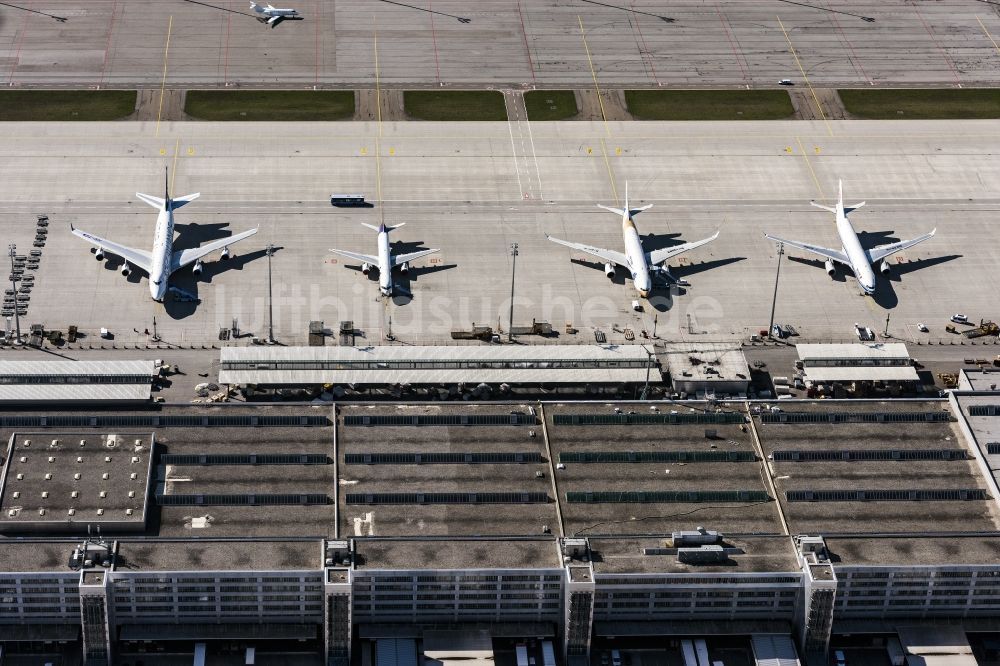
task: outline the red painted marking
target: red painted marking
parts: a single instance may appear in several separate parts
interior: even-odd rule
[[[635,16],[634,21],[635,26],[642,44],[642,49],[647,59],[648,59],[650,68],[654,81],[658,86],[661,85],[656,74],[652,55],[647,46],[644,37],[642,33],[638,15],[635,12],[634,3],[630,0],[629,4]]]
[[[531,56],[530,49],[527,38],[520,0],[517,0],[517,8],[522,30],[522,34],[523,38],[530,71],[531,71],[533,83],[536,83],[536,79],[535,70]]]
[[[836,14],[831,14],[831,16],[850,52],[852,63],[862,76],[869,84],[873,84],[872,80],[866,73],[856,52],[842,27]],[[829,5],[828,1],[826,4]]]
[[[925,29],[940,52],[951,70],[955,78],[956,83],[960,88],[961,84],[959,74],[953,62],[939,42],[929,26],[924,19],[917,6],[914,3],[913,7],[919,19],[925,28]]]
[[[12,62],[8,78],[8,85],[12,82],[14,73],[19,62],[19,57],[22,49],[25,33],[26,35],[28,23],[32,15],[31,13],[25,12],[25,19],[19,36],[18,37],[17,46],[14,58]]]
[[[744,63],[737,45],[731,32],[730,27],[724,15],[718,2],[715,2],[720,21],[723,27],[737,63],[741,70],[744,80],[748,85],[751,81],[748,70]]]
[[[114,26],[117,0],[113,0],[110,25],[108,31],[101,73],[98,85],[102,87],[109,58],[109,52]]]
[[[440,85],[441,79],[439,61],[439,56],[436,41],[436,33],[434,19],[434,14],[432,8],[432,0],[428,0],[428,9],[430,13],[431,26],[432,30],[432,40],[434,51],[436,71],[437,80]]]

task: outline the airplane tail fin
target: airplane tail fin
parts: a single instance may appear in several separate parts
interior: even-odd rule
[[[251,0],[250,3],[250,8],[256,12],[261,14],[264,10],[263,8]]]
[[[620,216],[629,218],[654,206],[650,204],[636,208],[630,208],[628,201],[628,182],[626,181],[625,197],[624,202],[624,208],[619,208],[611,207],[601,204],[597,204],[598,207]]]
[[[865,205],[864,201],[859,203],[846,206],[844,204],[842,179],[838,181],[838,207],[843,209],[845,215]]]

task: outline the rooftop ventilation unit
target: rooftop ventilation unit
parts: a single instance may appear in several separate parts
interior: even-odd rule
[[[698,546],[702,545],[717,544],[721,542],[723,537],[718,531],[708,530],[702,527],[698,527],[695,531],[688,531],[672,532],[672,540],[675,547]]]
[[[677,555],[679,561],[686,564],[707,564],[724,562],[728,560],[728,555],[723,547],[718,545],[704,545],[699,547],[685,548],[678,548]]]

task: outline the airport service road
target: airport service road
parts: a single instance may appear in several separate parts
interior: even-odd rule
[[[75,323],[95,346],[99,327],[111,328],[118,344],[144,344],[154,316],[163,341],[183,345],[211,345],[235,319],[242,332],[264,338],[268,319],[266,243],[280,246],[273,258],[274,335],[287,344],[304,344],[310,320],[322,320],[330,330],[349,319],[364,333],[358,344],[383,342],[389,332],[406,343],[440,343],[474,324],[506,327],[510,305],[511,243],[517,242],[515,325],[547,320],[561,333],[568,322],[581,332],[558,337],[559,342],[592,342],[597,328],[613,342],[656,328],[662,338],[707,340],[743,338],[768,325],[775,276],[776,248],[762,233],[837,246],[832,217],[807,205],[810,199],[830,201],[843,177],[847,202],[868,201],[851,219],[869,245],[907,238],[938,228],[938,237],[903,253],[873,298],[861,297],[851,277],[830,277],[800,251],[791,250],[782,262],[776,320],[796,326],[803,341],[850,340],[855,321],[882,332],[888,315],[892,334],[904,340],[952,338],[942,328],[955,310],[975,319],[995,317],[1000,242],[993,231],[1000,202],[1000,135],[996,122],[791,122],[749,123],[537,123],[515,128],[505,123],[383,123],[352,123],[267,125],[246,123],[162,123],[157,137],[155,123],[23,123],[0,144],[0,236],[31,250],[36,213],[47,213],[51,222],[26,321],[60,329]],[[69,233],[69,224],[139,249],[150,247],[156,211],[135,199],[134,191],[160,196],[164,166],[172,166],[173,194],[202,193],[201,198],[178,212],[176,250],[260,225],[260,234],[234,247],[235,259],[209,263],[197,283],[187,269],[171,282],[200,296],[200,303],[150,301],[145,276],[121,277],[118,260],[95,261],[86,243]],[[621,248],[620,220],[593,205],[621,199],[627,179],[633,205],[656,204],[635,219],[650,248],[698,239],[721,229],[719,240],[673,262],[674,272],[691,283],[675,295],[661,288],[640,314],[630,309],[635,293],[620,271],[613,281],[583,255],[546,241],[546,234],[613,249]],[[326,251],[330,246],[373,254],[376,234],[359,224],[408,222],[394,236],[398,253],[431,246],[442,249],[399,280],[414,296],[379,299],[376,282]],[[333,209],[327,199],[334,192],[360,192],[385,202],[370,209]],[[931,334],[917,334],[920,321],[931,326]]]
[[[0,6],[0,79],[7,85],[30,87],[159,87],[186,88],[232,86],[277,87],[374,87],[377,41],[380,84],[390,87],[459,86],[592,87],[594,74],[602,86],[762,87],[785,77],[819,86],[989,86],[998,84],[1000,9],[992,3],[961,0],[915,3],[904,0],[796,3],[783,1],[748,2],[744,0],[600,2],[588,0],[439,0],[433,3],[379,0],[292,0],[305,19],[285,22],[273,30],[259,23],[244,0],[63,0],[42,5]]]

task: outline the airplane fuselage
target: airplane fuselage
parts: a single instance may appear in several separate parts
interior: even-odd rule
[[[652,288],[652,281],[644,249],[636,226],[633,220],[626,211],[622,219],[624,247],[634,285],[640,296],[647,298]]]
[[[875,290],[875,275],[867,254],[861,244],[857,234],[850,223],[841,206],[837,212],[836,226],[842,243],[842,248],[844,253],[850,261],[850,266],[860,286],[866,295],[872,295]]]
[[[168,201],[164,208],[158,214],[154,236],[154,242],[151,254],[151,269],[149,275],[149,286],[151,298],[158,302],[162,302],[166,295],[171,272],[172,252],[172,247],[174,232],[174,225],[173,212]]]
[[[393,292],[392,267],[392,260],[388,233],[385,231],[380,231],[377,238],[378,250],[379,287],[382,294],[386,296],[391,296]]]

